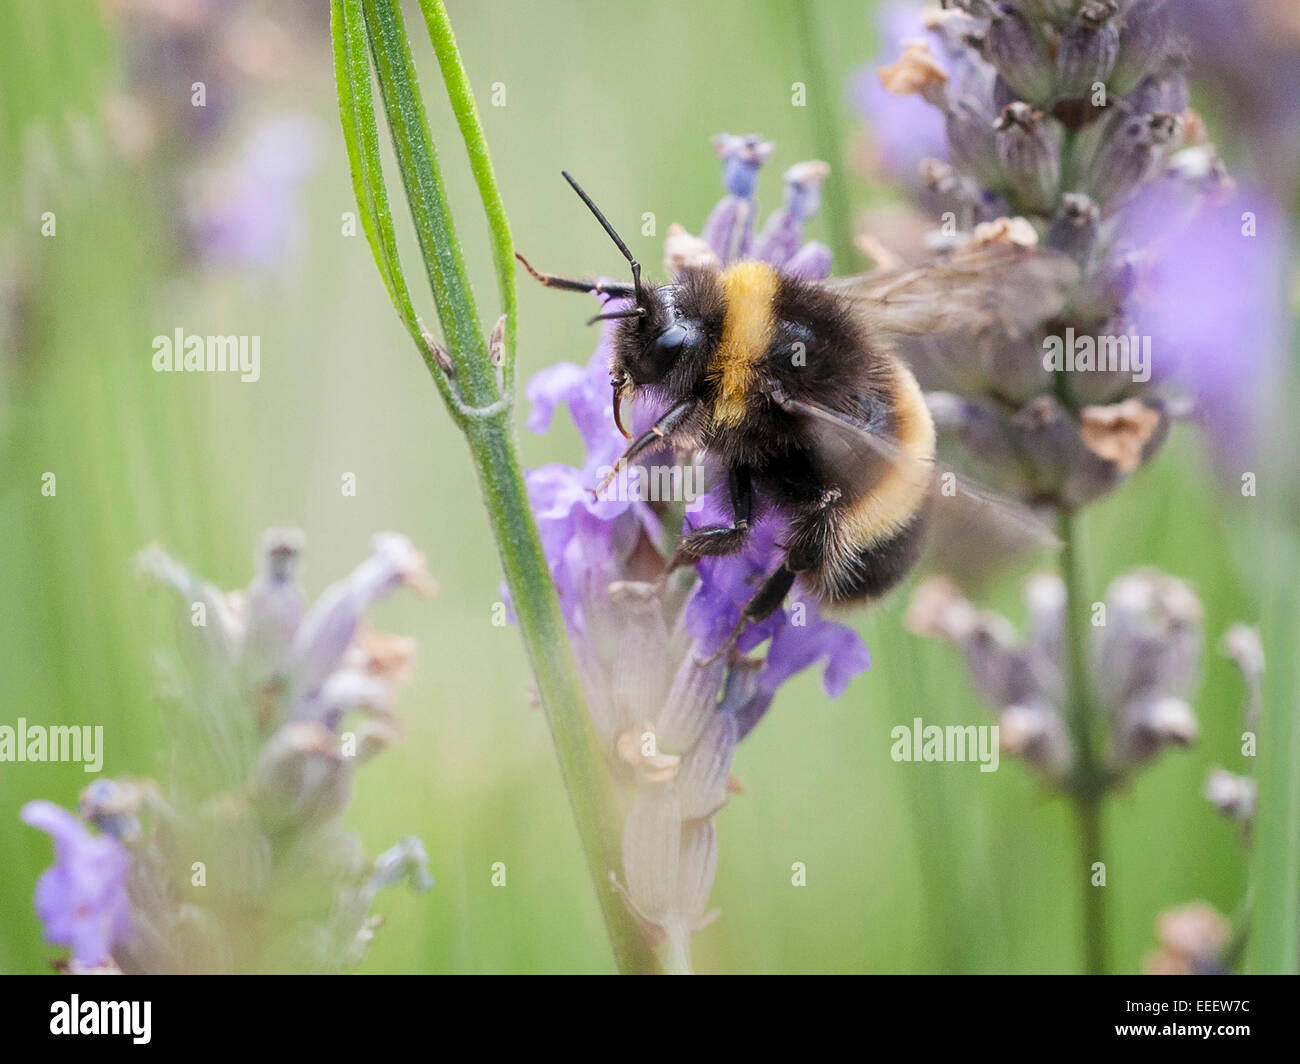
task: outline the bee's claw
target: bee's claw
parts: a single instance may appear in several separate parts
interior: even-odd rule
[[[749,621],[748,617],[742,615],[740,619],[727,638],[712,655],[705,659],[696,659],[696,666],[703,668],[707,668],[725,655],[729,657],[736,646]]]

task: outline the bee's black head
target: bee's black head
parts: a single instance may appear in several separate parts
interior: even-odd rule
[[[704,376],[721,335],[724,307],[715,273],[700,270],[685,273],[678,282],[649,289],[642,304],[645,312],[622,320],[615,335],[610,369],[616,404],[643,388],[677,399],[692,393]]]
[[[701,379],[721,331],[723,306],[715,275],[700,270],[684,275],[680,283],[657,286],[642,282],[640,264],[594,202],[566,171],[562,174],[591,211],[632,267],[632,303],[594,316],[591,321],[620,319],[610,366],[613,391],[613,420],[626,437],[620,416],[621,403],[643,387],[680,397],[690,393]]]

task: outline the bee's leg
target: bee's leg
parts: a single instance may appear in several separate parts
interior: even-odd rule
[[[704,667],[732,651],[743,633],[749,625],[763,620],[780,608],[796,579],[796,572],[784,561],[765,581],[746,604],[737,623],[723,644],[707,659],[698,663]]]
[[[650,429],[632,443],[592,491],[593,498],[597,498],[627,467],[629,463],[650,448],[670,441],[671,434],[685,423],[698,406],[698,400],[689,397],[671,408],[652,425]]]
[[[570,278],[539,272],[520,254],[516,254],[517,259],[533,278],[545,286],[569,291],[594,293],[612,298],[634,298],[636,293],[633,284],[625,282],[604,281]]]
[[[754,494],[750,469],[744,465],[732,467],[727,474],[733,518],[732,526],[716,525],[694,530],[682,538],[668,566],[665,576],[702,557],[732,554],[742,548],[749,533],[754,506]]]

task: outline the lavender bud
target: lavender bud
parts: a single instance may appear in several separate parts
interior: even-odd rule
[[[736,721],[730,715],[717,714],[694,748],[682,758],[676,781],[682,818],[690,820],[713,816],[725,802],[727,785],[732,756],[737,739]]]
[[[683,826],[679,865],[678,902],[680,918],[689,930],[698,930],[706,921],[705,910],[715,876],[718,852],[715,822],[711,818],[687,823]]]
[[[1204,902],[1195,902],[1179,908],[1165,911],[1157,917],[1156,928],[1160,949],[1145,957],[1144,968],[1148,974],[1204,974],[1222,970],[1220,956],[1231,935],[1231,926],[1228,920]]]
[[[1165,54],[1170,34],[1170,16],[1166,0],[1133,0],[1124,16],[1119,42],[1119,53],[1108,82],[1111,92],[1120,96],[1127,95]]]
[[[994,120],[982,109],[965,100],[957,100],[947,114],[945,120],[949,149],[953,163],[957,168],[981,185],[996,185],[1002,181],[1002,169],[998,154]]]
[[[998,74],[993,83],[991,95],[995,121],[997,115],[1007,106],[1018,101],[1021,97],[1011,87],[1002,76]]]
[[[1095,158],[1084,184],[1095,201],[1108,208],[1124,198],[1153,175],[1166,155],[1175,146],[1182,127],[1182,118],[1167,111],[1122,118],[1118,128],[1114,127]]]
[[[82,818],[92,824],[101,831],[124,842],[130,842],[140,835],[140,826],[138,815],[148,786],[127,781],[121,782],[106,777],[96,780],[80,793],[78,811]]]
[[[350,774],[340,753],[337,736],[321,723],[311,721],[286,723],[268,742],[254,770],[255,803],[266,831],[272,833],[324,824],[341,812],[350,795]]]
[[[1120,32],[1113,20],[1117,7],[1113,0],[1089,0],[1081,9],[1077,20],[1062,36],[1059,42],[1056,60],[1056,87],[1059,94],[1071,97],[1089,96],[1095,83],[1105,82],[1116,62],[1120,47]]]
[[[1099,236],[1101,214],[1098,205],[1086,194],[1070,192],[1062,196],[1061,205],[1047,232],[1047,245],[1068,255],[1086,270],[1091,261]]]
[[[759,172],[774,150],[774,145],[753,134],[741,136],[724,133],[713,137],[712,146],[715,154],[723,160],[723,184],[729,194],[742,199],[753,198]]]
[[[1065,584],[1061,577],[1054,573],[1039,573],[1029,579],[1025,586],[1024,597],[1028,618],[1029,646],[1038,660],[1047,667],[1054,693],[1061,686],[1060,663],[1065,660],[1065,615],[1067,600]]]
[[[1254,779],[1229,772],[1223,769],[1214,769],[1207,779],[1204,792],[1206,798],[1223,817],[1248,823],[1253,819],[1257,797],[1257,786]]]
[[[693,747],[715,715],[718,692],[723,680],[725,664],[721,659],[700,667],[689,655],[677,668],[672,686],[655,722],[655,728],[658,751],[673,755],[682,755]]]
[[[996,123],[998,155],[1018,205],[1022,210],[1032,213],[1048,213],[1052,208],[1059,190],[1062,136],[1059,122],[1022,102],[1016,102],[1005,108]]]
[[[1198,667],[1202,643],[1202,605],[1188,586],[1180,580],[1155,570],[1143,570],[1120,577],[1112,583],[1106,594],[1107,626],[1098,630],[1097,659],[1104,667],[1098,672],[1097,693],[1102,702],[1115,708],[1117,717],[1134,714],[1150,716],[1152,703],[1162,697],[1181,697],[1190,690]],[[1130,711],[1131,706],[1148,707]]]
[[[759,172],[774,150],[774,145],[753,134],[741,136],[724,133],[713,137],[712,146],[715,154],[723,160],[723,183],[728,193],[706,220],[702,236],[709,246],[724,262],[747,255],[752,239],[755,209],[753,198]]]
[[[987,54],[1002,76],[1020,97],[1034,103],[1046,103],[1051,99],[1053,87],[1052,66],[1046,41],[1035,26],[1017,9],[1007,4],[996,4],[993,11],[993,19],[987,35]]]
[[[1125,100],[1125,111],[1138,115],[1148,115],[1162,111],[1180,115],[1186,111],[1190,101],[1186,78],[1179,70],[1161,74],[1151,74],[1141,80]]]
[[[662,928],[668,925],[675,914],[682,829],[681,809],[676,794],[643,792],[636,799],[627,815],[623,837],[623,862],[627,896],[633,912],[642,920]]]
[[[804,224],[817,210],[820,204],[821,188],[830,171],[829,164],[819,161],[807,161],[793,165],[784,175],[785,195],[783,207],[772,213],[756,241],[754,256],[783,269],[802,248]]]
[[[1040,395],[1020,409],[1010,421],[1017,436],[1017,445],[1033,487],[1031,495],[1054,496],[1071,505],[1078,505],[1111,490],[1121,478],[1115,465],[1099,457],[1084,445],[1077,422],[1070,412],[1053,395]]]
[[[1257,729],[1259,712],[1262,701],[1262,689],[1265,666],[1264,652],[1259,630],[1242,624],[1238,624],[1231,627],[1221,640],[1221,650],[1231,658],[1237,666],[1248,688],[1248,695],[1243,714],[1245,730],[1253,731]]]
[[[407,880],[415,891],[422,893],[431,889],[435,882],[428,869],[429,860],[422,842],[417,836],[403,836],[391,847],[375,859],[372,872],[364,887],[372,893]]]
[[[245,595],[245,631],[242,643],[240,663],[246,685],[255,690],[280,677],[287,667],[288,652],[301,619],[305,597],[295,579],[295,569],[304,544],[303,534],[295,529],[270,529],[262,535],[257,562],[259,572]]]
[[[1163,696],[1127,706],[1116,722],[1112,740],[1115,760],[1118,766],[1123,769],[1136,767],[1152,759],[1167,746],[1187,747],[1194,742],[1198,733],[1197,721],[1190,705],[1182,699],[1171,696]]]
[[[1058,782],[1067,778],[1072,764],[1073,752],[1065,722],[1053,708],[1046,704],[1010,705],[998,715],[1000,746],[1007,753],[1020,757],[1039,768],[1050,780]]]

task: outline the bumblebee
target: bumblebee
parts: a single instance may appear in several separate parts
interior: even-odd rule
[[[669,564],[669,572],[700,558],[739,552],[763,509],[778,511],[787,523],[783,558],[748,601],[734,635],[778,609],[798,577],[818,599],[835,606],[876,601],[900,583],[921,557],[937,476],[935,427],[921,389],[910,369],[891,349],[888,334],[950,329],[964,317],[984,319],[1025,296],[1023,288],[1008,288],[1008,267],[1023,267],[1031,249],[1005,245],[912,271],[810,282],[781,274],[767,263],[747,259],[720,269],[685,267],[671,283],[656,286],[642,280],[640,264],[594,202],[567,172],[563,175],[631,265],[632,282],[589,281],[540,273],[519,256],[528,272],[547,287],[590,293],[631,304],[596,315],[591,321],[618,319],[610,368],[613,419],[623,436],[622,403],[642,395],[667,406],[664,414],[628,447],[611,473],[593,491],[598,495],[632,461],[654,449],[704,453],[726,470],[731,524],[697,528],[682,537]],[[962,483],[962,495],[1001,511],[1014,508]],[[1052,260],[1048,273],[1054,283],[1073,266]],[[1034,519],[1014,514],[1020,524]]]

